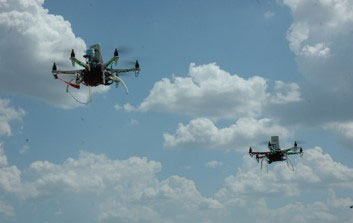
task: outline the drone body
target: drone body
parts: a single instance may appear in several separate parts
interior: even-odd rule
[[[74,50],[72,50],[70,59],[73,66],[78,65],[84,69],[77,70],[58,70],[56,65],[54,62],[52,69],[52,73],[55,79],[59,79],[63,81],[67,84],[67,92],[69,86],[79,89],[81,84],[91,87],[95,87],[101,85],[110,85],[114,83],[118,84],[121,83],[125,86],[126,93],[128,93],[128,89],[125,83],[118,75],[129,72],[135,72],[135,76],[138,76],[140,69],[138,61],[136,61],[135,66],[129,69],[112,69],[113,62],[116,66],[119,59],[119,54],[116,48],[114,52],[114,55],[108,62],[104,63],[103,61],[99,44],[95,44],[86,50],[86,55],[82,56],[86,59],[86,62],[83,62],[76,58]],[[76,75],[71,81],[66,81],[60,78],[57,74]]]
[[[255,155],[256,159],[259,162],[261,159],[261,169],[264,158],[266,160],[268,164],[270,164],[274,162],[282,161],[286,161],[288,166],[291,166],[291,169],[295,170],[294,169],[289,158],[290,155],[293,155],[298,154],[303,155],[303,149],[300,147],[298,147],[297,142],[294,142],[294,147],[287,149],[281,149],[279,143],[279,137],[277,136],[271,136],[271,141],[268,142],[268,147],[269,151],[267,152],[256,152],[252,151],[252,149],[250,146],[249,153],[251,157]]]

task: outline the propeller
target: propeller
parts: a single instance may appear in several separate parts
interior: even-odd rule
[[[52,71],[57,71],[57,67],[55,61],[52,68]]]
[[[135,66],[136,65],[136,61],[139,61],[136,59],[128,59],[130,60],[126,60],[122,61],[122,64],[125,66],[130,66],[128,67]]]
[[[71,58],[75,58],[75,54],[74,49],[72,49],[71,54]]]
[[[133,51],[131,47],[124,46],[120,46],[119,48],[118,46],[116,50],[121,54],[126,54],[124,55],[129,54]]]
[[[307,143],[303,140],[296,140],[295,143],[296,141],[298,145],[300,144],[304,144]]]
[[[253,156],[252,149],[250,146],[249,151],[249,155],[252,157]]]

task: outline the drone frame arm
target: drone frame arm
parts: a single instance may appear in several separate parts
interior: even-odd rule
[[[75,64],[81,65],[80,66],[85,68],[89,70],[90,70],[90,69],[89,65],[79,60],[75,57],[70,57],[71,62],[72,60],[72,65],[75,66]]]
[[[104,68],[106,68],[112,64],[113,62],[115,66],[116,65],[117,65],[119,58],[119,56],[113,56],[108,62],[104,64]]]
[[[138,68],[132,68],[128,69],[106,69],[109,71],[113,73],[118,74],[130,72],[137,72],[137,73],[141,70]]]
[[[260,155],[267,156],[271,153],[269,152],[251,152],[251,154],[256,155]]]
[[[65,70],[67,71],[61,70],[56,70],[54,71],[53,69],[52,73],[55,74],[83,74],[81,73],[85,70],[83,69],[79,70]]]
[[[293,155],[300,154],[303,152],[298,152],[300,151],[296,152],[288,152],[285,154],[289,155]]]

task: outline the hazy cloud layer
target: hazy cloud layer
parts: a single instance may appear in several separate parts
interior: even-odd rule
[[[295,54],[297,64],[300,72],[305,78],[305,84],[302,85],[301,93],[303,100],[301,103],[287,105],[282,107],[279,111],[273,114],[280,116],[284,120],[290,122],[297,122],[306,125],[323,125],[332,122],[352,121],[353,107],[351,101],[353,101],[353,64],[350,58],[353,58],[353,45],[352,41],[353,35],[353,0],[347,0],[326,1],[306,0],[282,0],[283,4],[289,7],[293,18],[293,22],[289,28],[287,33],[287,37],[291,51]]]
[[[353,192],[353,169],[336,162],[320,148],[307,149],[303,158],[296,161],[296,172],[289,170],[284,163],[274,164],[268,173],[260,170],[256,160],[250,158],[246,155],[243,159],[243,164],[234,175],[227,177],[224,185],[217,193],[210,197],[206,197],[201,194],[193,181],[179,176],[171,176],[161,180],[156,177],[161,170],[161,164],[141,157],[131,157],[125,160],[113,160],[104,155],[99,155],[82,151],[78,158],[69,158],[59,165],[48,161],[34,161],[28,168],[21,170],[17,167],[8,163],[2,146],[0,148],[0,191],[5,197],[14,196],[21,201],[21,206],[11,200],[0,201],[0,219],[24,219],[28,221],[35,220],[23,209],[35,206],[37,211],[44,211],[52,217],[53,222],[60,222],[68,216],[72,219],[78,219],[88,222],[203,222],[233,222],[234,218],[257,222],[272,222],[279,219],[289,219],[288,222],[340,222],[349,223],[353,214],[342,209],[349,209],[352,200],[348,198],[336,197],[335,192],[338,189],[349,192]],[[272,207],[268,206],[269,199],[280,199],[284,196],[291,197],[296,197],[297,202],[284,202],[282,207]],[[304,198],[306,193],[311,193],[322,196],[316,200],[308,201]],[[291,210],[296,211],[294,217]],[[81,211],[87,212],[82,216]]]

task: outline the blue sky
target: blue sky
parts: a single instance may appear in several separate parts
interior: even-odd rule
[[[353,137],[352,101],[353,97],[351,73],[353,66],[349,61],[353,53],[353,26],[352,1],[199,1],[122,1],[15,0],[0,2],[0,62],[2,69],[0,79],[0,222],[233,222],[235,217],[241,222],[275,222],[285,218],[288,222],[350,222],[353,216],[351,211],[353,183],[352,147]],[[115,48],[128,48],[129,53],[121,53],[119,67],[127,67],[126,62],[139,59],[142,70],[137,79],[133,74],[123,77],[129,88],[129,95],[125,95],[123,88],[98,89],[94,94],[92,103],[86,106],[79,105],[66,93],[64,84],[53,79],[50,72],[53,61],[59,62],[60,66],[72,69],[68,57],[73,47],[79,56],[87,47],[100,42],[104,59],[110,59]],[[293,158],[296,171],[290,171],[284,163],[270,165],[268,174],[247,155],[248,146],[255,146],[262,150],[260,142],[268,140],[271,135],[279,135],[282,147],[291,146],[294,140],[303,140],[304,158]],[[81,94],[85,95],[88,89],[81,89]]]

